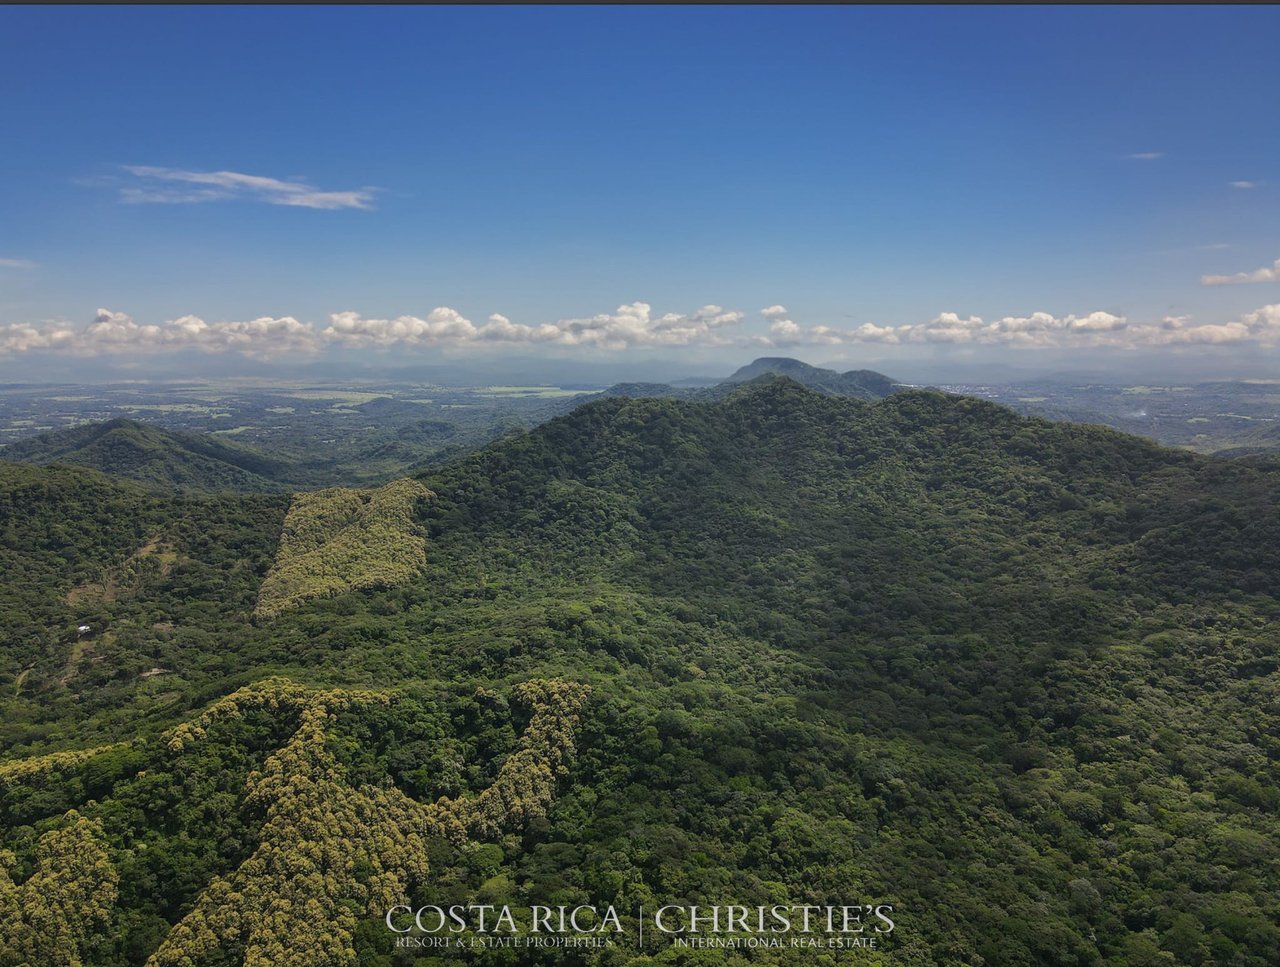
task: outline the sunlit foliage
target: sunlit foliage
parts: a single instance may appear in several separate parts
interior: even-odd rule
[[[272,618],[310,599],[333,596],[351,590],[394,586],[407,580],[425,563],[426,549],[414,520],[417,502],[433,495],[418,482],[407,477],[370,492],[336,488],[297,495],[286,516],[275,563],[262,585],[255,614],[261,618]]]

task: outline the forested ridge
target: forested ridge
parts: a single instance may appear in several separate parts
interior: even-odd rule
[[[265,577],[279,567],[289,496],[146,492],[87,471],[0,465],[0,610],[5,644],[0,682],[0,817],[7,851],[0,901],[9,923],[40,924],[42,882],[82,856],[65,888],[88,883],[101,902],[57,949],[91,963],[400,963],[373,906],[398,892],[416,901],[613,904],[626,913],[659,903],[892,902],[897,929],[875,952],[805,953],[805,963],[1265,965],[1280,962],[1280,678],[1280,475],[1272,465],[1208,459],[1098,427],[1029,419],[984,401],[913,390],[866,401],[814,392],[786,379],[759,378],[717,400],[604,398],[419,477],[411,527],[423,551],[397,579],[303,600],[255,622]],[[313,926],[330,938],[297,960],[242,931],[292,881],[271,853],[303,823],[352,827],[323,817],[411,815],[422,840],[383,854],[379,839],[336,847],[329,871],[298,878],[289,902],[321,904]],[[794,962],[778,951],[678,951],[646,936],[646,951],[625,946],[571,955],[598,964]],[[443,835],[416,811],[444,800],[489,820]],[[485,813],[485,792],[516,775],[534,809]],[[564,952],[474,952],[476,963],[566,963]],[[278,776],[320,775],[293,811],[280,807]],[[538,714],[549,701],[571,735]]]
[[[38,464],[64,463],[108,472],[159,490],[182,488],[211,491],[224,490],[252,492],[285,489],[281,481],[296,475],[296,469],[285,462],[209,434],[175,431],[124,418],[117,418],[103,422],[43,433],[0,448],[0,459]]]

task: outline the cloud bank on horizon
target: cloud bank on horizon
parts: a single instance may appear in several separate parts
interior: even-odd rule
[[[1229,322],[1189,325],[1189,317],[1166,316],[1157,323],[1133,323],[1125,317],[1103,311],[1058,317],[1046,312],[989,320],[946,312],[925,323],[886,327],[868,323],[848,331],[820,325],[802,327],[787,317],[783,306],[773,306],[761,311],[771,322],[769,336],[757,337],[758,345],[777,347],[801,345],[839,345],[852,343],[1000,345],[1028,349],[1104,348],[1132,349],[1165,347],[1178,345],[1249,344],[1270,348],[1280,344],[1280,304],[1266,305]]]
[[[424,317],[405,315],[392,319],[367,318],[354,311],[333,312],[322,325],[287,316],[210,322],[191,314],[160,323],[139,323],[126,313],[100,308],[91,323],[80,329],[65,323],[37,325],[22,323],[0,326],[0,357],[43,352],[90,356],[128,353],[145,354],[188,349],[266,359],[344,349],[389,350],[548,346],[610,351],[659,347],[678,348],[744,346],[775,348],[864,344],[899,345],[940,344],[1042,349],[1099,348],[1135,349],[1196,345],[1231,345],[1270,348],[1280,345],[1280,304],[1268,304],[1230,321],[1192,324],[1189,317],[1167,316],[1157,322],[1138,322],[1104,311],[1058,317],[1046,312],[988,320],[946,311],[925,322],[892,326],[868,323],[852,328],[798,324],[781,304],[759,310],[769,327],[764,334],[744,330],[747,314],[709,303],[692,312],[655,314],[648,303],[637,302],[620,306],[615,312],[528,326],[495,313],[479,326],[451,307],[436,307]]]
[[[127,314],[100,307],[90,325],[80,330],[62,322],[38,326],[25,323],[0,326],[0,356],[45,350],[87,355],[193,349],[211,353],[236,352],[249,357],[264,358],[317,352],[336,347],[354,349],[431,348],[505,344],[526,346],[535,344],[620,350],[639,347],[672,347],[726,345],[732,341],[724,332],[743,321],[745,314],[709,304],[689,314],[669,313],[654,316],[650,304],[635,302],[608,313],[533,326],[515,323],[498,313],[479,326],[450,307],[438,307],[423,317],[405,315],[392,319],[365,318],[352,310],[330,314],[327,324],[318,325],[291,317],[260,317],[252,320],[208,322],[192,314],[162,323],[139,323]]]

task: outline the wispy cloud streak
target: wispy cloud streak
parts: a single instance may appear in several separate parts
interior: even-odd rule
[[[321,209],[367,209],[372,207],[374,188],[343,191],[320,191],[302,180],[285,180],[231,171],[203,172],[152,166],[124,166],[124,170],[139,179],[139,183],[120,187],[120,199],[129,204],[193,204],[235,199],[244,199],[275,205]]]

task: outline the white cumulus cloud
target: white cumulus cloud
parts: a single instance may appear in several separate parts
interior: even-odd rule
[[[608,349],[648,346],[718,345],[730,342],[725,330],[738,324],[745,318],[743,313],[713,305],[706,305],[690,314],[668,313],[655,317],[649,304],[640,302],[620,306],[614,313],[602,314],[586,318],[568,318],[538,329],[538,341],[547,341],[570,346],[590,345]]]
[[[64,325],[58,324],[42,327],[37,327],[24,322],[0,326],[0,355],[16,354],[31,351],[58,349],[68,346],[75,338],[75,331]]]
[[[848,341],[849,334],[825,325],[816,325],[803,327],[792,319],[787,309],[780,305],[773,305],[760,310],[760,314],[770,321],[769,336],[757,336],[752,340],[753,344],[769,347],[803,344],[816,345],[834,345]]]
[[[726,341],[719,332],[740,322],[744,314],[709,304],[690,314],[671,313],[655,316],[649,303],[637,302],[619,307],[615,312],[534,325],[519,324],[500,314],[493,314],[479,327],[450,307],[435,308],[426,318],[403,316],[393,319],[367,319],[352,311],[331,315],[329,325],[319,333],[324,340],[350,346],[433,345],[454,345],[479,342],[534,343],[619,349],[648,346],[679,346],[719,344]]]
[[[1280,259],[1277,259],[1272,266],[1259,268],[1251,272],[1241,272],[1229,275],[1204,275],[1201,279],[1202,285],[1211,286],[1220,285],[1258,283],[1280,281]]]
[[[776,304],[760,309],[760,315],[770,321],[769,337],[759,337],[755,342],[765,345],[786,344],[790,341],[800,338],[802,333],[801,327],[789,317],[789,313],[784,306]]]
[[[99,308],[89,326],[78,332],[63,327],[57,342],[49,345],[28,347],[65,349],[83,355],[150,352],[180,349],[196,349],[207,353],[238,352],[247,356],[264,358],[289,353],[314,351],[322,347],[312,325],[290,317],[275,318],[265,317],[242,321],[222,321],[210,323],[194,315],[187,315],[158,324],[141,324],[125,313]]]
[[[475,338],[477,329],[470,321],[451,308],[442,307],[432,310],[425,319],[412,316],[402,316],[395,319],[367,319],[352,311],[331,314],[329,325],[318,333],[323,340],[353,347],[387,347],[395,345],[429,345],[450,342],[466,342]]]

